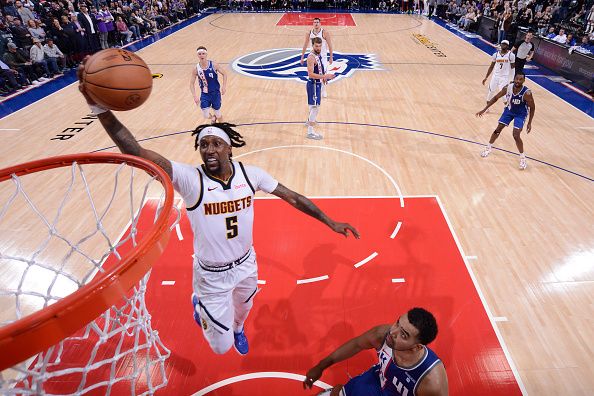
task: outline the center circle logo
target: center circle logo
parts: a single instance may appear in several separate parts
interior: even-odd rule
[[[235,60],[231,65],[232,69],[241,74],[252,77],[270,79],[292,80],[304,83],[308,81],[307,72],[307,67],[305,58],[302,66],[300,63],[301,49],[295,48],[282,48],[265,50],[244,55]],[[382,70],[381,66],[377,60],[375,54],[365,54],[343,53],[334,51],[333,56],[333,63],[327,66],[328,68],[327,72],[337,75],[334,79],[330,80],[330,83],[334,83],[344,78],[352,75],[356,70]]]

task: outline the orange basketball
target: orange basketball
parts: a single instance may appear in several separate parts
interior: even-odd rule
[[[121,111],[134,109],[146,101],[150,94],[153,82],[152,75],[147,65],[140,57],[133,53],[122,49],[113,48],[100,51],[87,60],[83,74],[83,80],[85,91],[97,104],[112,110]]]

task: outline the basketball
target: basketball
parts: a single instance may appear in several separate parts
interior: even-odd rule
[[[138,107],[148,99],[152,89],[152,74],[144,61],[134,53],[119,48],[113,48],[100,51],[87,60],[83,74],[83,82],[86,92],[97,104],[112,110],[121,111],[131,110]]]

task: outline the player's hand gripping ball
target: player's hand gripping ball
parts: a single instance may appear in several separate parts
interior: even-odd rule
[[[110,110],[123,111],[134,109],[144,103],[148,98],[152,89],[153,79],[152,74],[144,61],[137,54],[121,49],[113,48],[100,51],[86,60],[81,78],[85,93],[97,104]]]

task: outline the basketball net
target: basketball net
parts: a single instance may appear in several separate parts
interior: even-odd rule
[[[22,323],[76,292],[99,284],[104,277],[116,277],[113,272],[122,263],[137,254],[136,249],[150,238],[169,232],[178,221],[164,202],[172,203],[172,197],[166,198],[167,192],[172,193],[169,180],[137,169],[130,156],[112,155],[119,161],[74,162],[37,173],[13,174],[0,185],[0,330]],[[92,321],[75,326],[76,331],[54,345],[42,346],[43,350],[0,372],[0,394],[115,394],[152,394],[167,384],[164,362],[171,355],[151,325],[151,318],[145,302],[145,293],[150,275],[149,270],[138,274],[129,284],[137,283],[129,290],[121,290],[118,303],[100,308],[103,312]],[[29,345],[15,345],[14,338],[7,337],[0,344],[1,355],[7,352],[4,346],[24,348]],[[147,230],[158,223],[166,225],[166,231]],[[58,318],[67,308],[53,315],[52,320],[66,320]]]

